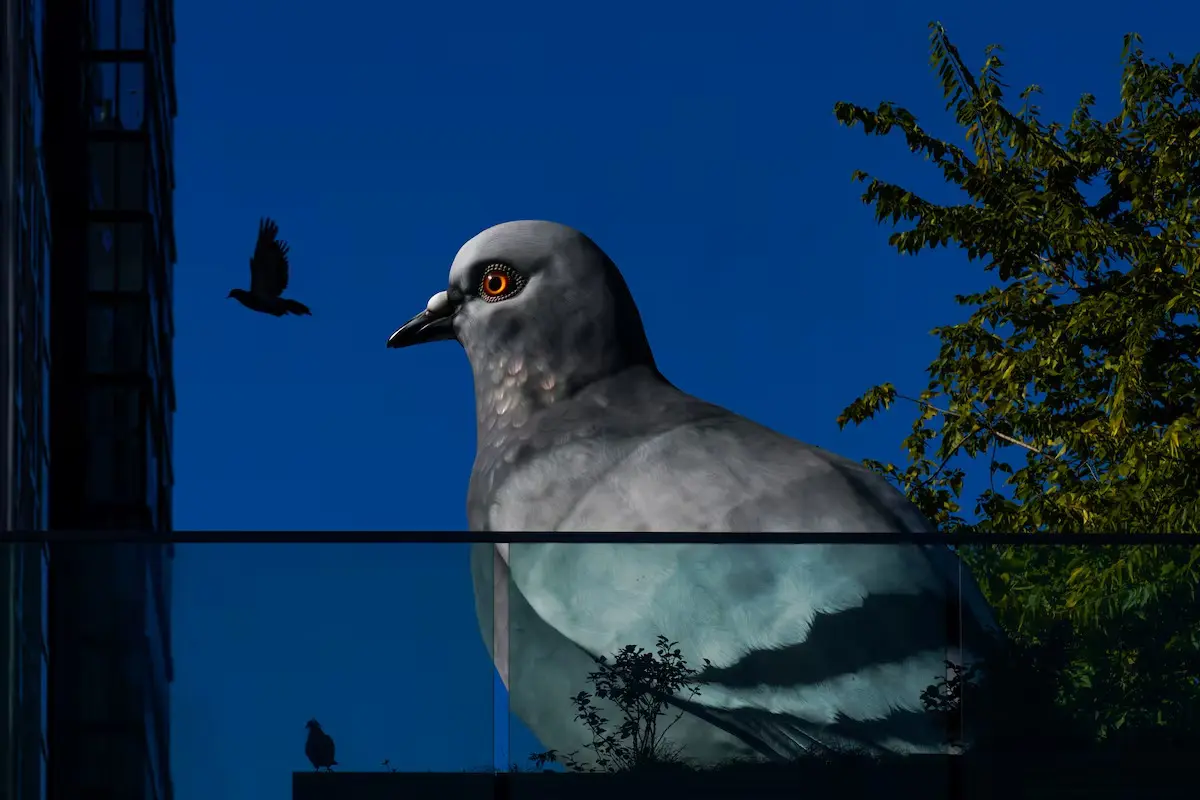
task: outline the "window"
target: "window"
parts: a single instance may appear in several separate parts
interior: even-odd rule
[[[121,0],[119,31],[119,47],[124,50],[143,50],[146,46],[146,12],[144,0]]]
[[[40,251],[41,265],[43,280],[42,308],[43,312],[42,318],[43,330],[48,332],[51,318],[50,313],[50,301],[51,297],[50,280],[50,253],[47,238],[43,232],[42,245]],[[45,385],[49,386],[48,380]]]
[[[115,312],[111,306],[92,304],[87,311],[87,370],[92,373],[111,373],[114,369],[114,342]]]
[[[147,191],[150,197],[149,208],[157,223],[162,217],[162,206],[161,201],[162,187],[165,182],[161,167],[161,158],[156,140],[152,139],[147,144],[150,160],[150,169],[147,178]],[[153,130],[156,126],[151,125],[149,129]]]
[[[88,391],[88,499],[94,502],[133,504],[139,501],[141,473],[141,435],[140,391],[128,387],[95,386]]]
[[[31,98],[33,121],[33,134],[34,146],[40,154],[43,140],[44,110],[40,92],[34,91]],[[43,7],[43,3],[36,3],[39,9]],[[41,165],[39,159],[37,166],[40,170]],[[40,11],[38,15],[40,18]]]
[[[89,673],[89,686],[79,693],[81,718],[85,724],[102,724],[111,721],[115,680],[112,657],[106,652],[90,648],[84,651],[84,657],[92,668]]]
[[[124,505],[133,505],[141,503],[144,468],[142,459],[140,391],[122,388],[116,392],[117,398],[115,429],[116,436],[113,446],[113,458],[110,468],[113,474],[112,501]]]
[[[145,72],[144,65],[138,61],[119,64],[118,97],[118,117],[121,130],[142,130],[145,120],[146,95],[145,86]]]
[[[134,222],[132,223],[120,223],[117,227],[119,269],[117,290],[125,292],[142,291],[145,287],[144,223]]]
[[[114,335],[115,371],[123,373],[144,370],[146,319],[146,303],[139,297],[125,299],[118,305],[114,318]]]
[[[118,128],[118,65],[114,62],[99,62],[91,65],[88,83],[92,100],[91,113],[91,129],[96,130],[112,130]]]
[[[115,142],[89,142],[89,168],[92,178],[92,208],[99,210],[113,210],[115,201],[117,170]]]
[[[43,543],[40,548],[41,552],[41,613],[40,617],[43,653],[44,658],[48,656],[49,644],[48,632],[49,628],[49,564],[48,543]],[[46,729],[44,715],[43,717],[43,730]],[[43,685],[43,699],[47,696]],[[43,684],[46,680],[43,675]]]
[[[114,483],[111,468],[113,461],[113,437],[93,434],[88,437],[87,450],[87,460],[88,468],[86,480],[86,496],[89,501],[100,503],[110,502],[113,495],[113,487]]]
[[[113,291],[116,287],[116,258],[113,226],[106,223],[91,221],[88,225],[88,255],[89,291]]]
[[[145,174],[145,157],[146,145],[144,141],[124,141],[118,143],[119,153],[119,174],[117,190],[118,194],[118,207],[123,210],[146,211],[144,195]]]
[[[91,13],[92,45],[94,49],[105,50],[117,49],[117,6],[118,0],[90,0]]]
[[[145,446],[145,486],[144,501],[149,511],[151,520],[151,527],[157,530],[158,522],[158,502],[159,466],[158,451],[159,445],[158,438],[155,434],[153,422],[153,413],[146,413],[144,417],[143,439]],[[157,598],[153,591],[147,601],[152,614],[156,616]],[[157,638],[157,630],[154,637]]]
[[[48,730],[48,669],[47,664],[43,663],[40,672],[41,691],[40,706],[40,758],[39,773],[40,785],[39,796],[40,800],[45,800],[46,794],[47,776],[46,772],[47,764],[47,757],[45,740]]]
[[[41,51],[42,45],[42,34],[46,3],[35,0],[33,3],[33,40],[32,44],[33,52],[33,59],[36,63],[40,73],[42,65]]]

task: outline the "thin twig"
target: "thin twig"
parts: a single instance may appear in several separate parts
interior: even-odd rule
[[[926,401],[896,393],[895,397],[912,402],[946,416],[971,419],[994,436],[1008,442],[1040,455],[1048,455],[1057,460],[1061,460],[1058,455],[1027,443],[996,430],[991,426],[977,418],[940,408]],[[1084,463],[1095,482],[1099,480],[1089,461],[1085,461]]]
[[[965,434],[960,437],[958,442],[951,448],[947,456],[941,462],[935,470],[926,479],[921,482],[922,488],[936,477],[946,465],[950,459],[967,439],[970,434]]]

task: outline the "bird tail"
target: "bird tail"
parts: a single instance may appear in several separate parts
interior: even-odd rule
[[[295,315],[311,315],[311,311],[306,305],[295,300],[284,298],[283,301],[286,311]]]

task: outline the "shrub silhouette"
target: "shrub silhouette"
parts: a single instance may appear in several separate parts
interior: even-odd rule
[[[570,769],[583,772],[624,771],[641,767],[681,762],[681,754],[666,742],[666,735],[684,713],[680,708],[663,724],[673,706],[670,697],[683,694],[689,700],[701,694],[694,677],[700,672],[689,666],[677,644],[660,634],[653,651],[630,644],[613,654],[611,662],[605,655],[595,658],[598,669],[587,676],[595,692],[581,691],[571,699],[576,711],[575,718],[587,727],[593,741],[584,746],[595,754],[595,766],[577,760],[579,751],[561,754],[554,750],[531,754],[529,758],[538,767],[559,762]],[[623,715],[615,731],[609,730],[610,720],[601,714],[592,699],[602,699],[613,703]],[[710,666],[709,660],[704,658],[704,666]]]

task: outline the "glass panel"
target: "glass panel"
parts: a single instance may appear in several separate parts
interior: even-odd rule
[[[118,236],[118,246],[117,251],[119,255],[118,290],[128,292],[144,290],[145,280],[144,262],[145,258],[143,245],[145,227],[143,223],[120,223],[117,230]]]
[[[139,502],[141,493],[142,463],[142,446],[141,393],[133,389],[121,389],[116,391],[116,404],[114,408],[114,427],[116,434],[112,467],[114,474],[113,496],[116,502],[131,504]]]
[[[121,49],[130,50],[140,50],[145,49],[145,30],[146,12],[144,0],[121,0],[119,31],[120,35],[119,45]]]
[[[118,112],[120,127],[125,130],[141,130],[144,125],[146,96],[144,81],[144,65],[139,62],[119,64],[119,107]]]
[[[92,208],[100,210],[113,210],[115,200],[117,167],[116,160],[116,148],[114,142],[89,142],[89,167],[93,182]]]
[[[46,3],[35,0],[32,5],[33,9],[33,58],[40,68],[42,64],[41,54],[42,46],[42,34]]]
[[[114,319],[115,325],[115,368],[117,372],[141,371],[144,367],[145,341],[145,304],[139,300],[121,302]]]
[[[42,309],[43,313],[42,318],[43,334],[49,330],[50,320],[50,303],[51,297],[50,282],[51,278],[50,271],[50,257],[48,244],[43,234],[40,256],[42,261],[43,279]],[[45,386],[49,387],[48,374]]]
[[[115,443],[112,469],[114,474],[113,501],[125,505],[129,505],[139,502],[141,491],[141,436],[137,434],[120,437]]]
[[[119,208],[123,210],[145,210],[144,193],[145,143],[140,141],[118,143],[120,154],[120,175],[118,183]]]
[[[93,48],[101,50],[111,50],[117,48],[117,0],[91,0],[91,23],[93,39]]]
[[[90,662],[92,669],[89,673],[89,688],[78,693],[82,722],[96,724],[110,723],[113,710],[114,680],[113,659],[105,652],[92,649],[86,651],[85,659]]]
[[[88,437],[88,468],[86,482],[86,495],[89,500],[95,502],[108,502],[113,495],[113,480],[112,469],[113,457],[111,437],[93,434]]]
[[[39,743],[40,769],[40,783],[39,796],[40,800],[45,800],[46,794],[46,769],[47,763],[45,741],[48,729],[48,667],[44,660],[40,672],[41,691],[40,706],[40,730],[41,734]]]
[[[88,391],[87,416],[87,425],[90,435],[110,436],[114,433],[113,408],[113,390],[110,386],[92,386]]]
[[[114,370],[114,338],[115,316],[113,308],[109,306],[93,305],[87,310],[87,362],[89,373],[108,373]]]
[[[49,577],[48,544],[43,543],[40,548],[41,552],[41,624],[42,644],[44,652],[48,652],[49,640],[48,630],[49,608]],[[43,676],[43,699],[47,696],[45,690],[45,676]],[[45,718],[43,709],[43,718],[42,731],[46,730]]]
[[[116,270],[113,228],[110,224],[92,221],[88,223],[88,255],[89,291],[114,291],[116,287]]]
[[[151,414],[145,414],[143,433],[145,448],[146,472],[147,477],[145,489],[145,502],[150,512],[152,525],[157,529],[158,515],[157,479],[158,471],[158,443],[154,433]],[[154,622],[150,629],[152,638],[151,649],[157,650],[155,643],[158,639],[157,620],[157,601],[156,596],[152,591],[148,600],[151,620],[147,623]]]
[[[89,83],[92,97],[91,120],[93,130],[117,130],[118,66],[115,62],[100,62],[93,65],[89,71]]]

